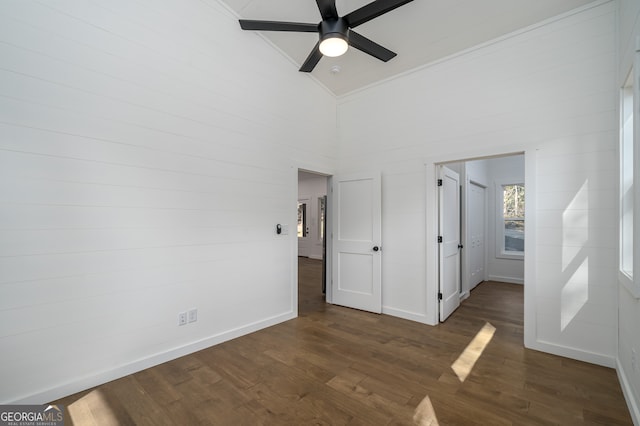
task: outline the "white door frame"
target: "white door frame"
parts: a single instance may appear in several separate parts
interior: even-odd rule
[[[333,170],[306,164],[299,164],[291,167],[292,178],[291,198],[292,202],[289,215],[287,219],[291,225],[288,226],[289,230],[288,238],[291,245],[291,276],[290,280],[291,284],[291,308],[296,317],[298,313],[298,240],[296,229],[297,219],[298,187],[299,178],[298,175],[300,171],[316,174],[327,178],[327,187],[330,188],[332,183]],[[330,283],[331,279],[332,264],[331,260],[332,256],[331,245],[332,245],[331,232],[332,223],[331,220],[331,213],[325,213],[326,227],[326,254],[326,288],[325,299],[326,303],[332,303],[332,296]],[[324,211],[329,212],[333,202],[331,191],[327,191],[327,203]]]
[[[525,180],[527,187],[525,210],[527,225],[525,229],[525,273],[524,306],[524,346],[530,348],[535,348],[539,345],[536,340],[537,331],[536,320],[536,273],[535,269],[536,261],[535,241],[536,221],[536,148],[523,145],[516,150],[512,145],[508,148],[479,148],[472,151],[450,154],[429,158],[425,160],[426,196],[425,232],[426,250],[426,296],[427,316],[426,323],[433,325],[438,324],[438,207],[437,188],[438,169],[437,165],[460,161],[467,161],[502,156],[524,154],[525,162]]]

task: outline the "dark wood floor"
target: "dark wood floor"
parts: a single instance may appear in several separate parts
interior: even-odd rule
[[[405,320],[325,304],[320,291],[320,261],[300,258],[299,318],[178,359],[57,401],[66,405],[72,416],[66,424],[87,425],[95,424],[184,425],[204,424],[223,425],[520,425],[632,425],[614,370],[529,350],[523,349],[523,286],[492,282],[481,283],[446,323],[432,327]],[[463,382],[451,367],[459,357],[468,368],[473,355],[480,355]],[[493,337],[485,331],[495,326]]]

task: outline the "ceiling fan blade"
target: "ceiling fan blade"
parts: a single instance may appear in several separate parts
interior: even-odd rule
[[[355,27],[371,20],[381,15],[391,11],[414,0],[376,0],[348,14],[343,17],[351,28]]]
[[[299,23],[274,21],[250,20],[240,19],[239,21],[240,25],[243,30],[272,31],[308,32],[318,32],[318,24]]]
[[[323,20],[334,18],[338,18],[338,14],[335,3],[335,0],[316,0],[319,10]]]
[[[349,34],[349,44],[353,47],[379,59],[386,62],[396,56],[396,53],[393,52],[376,43],[350,29]]]
[[[311,72],[323,56],[319,49],[319,42],[318,42],[298,71],[303,72]]]

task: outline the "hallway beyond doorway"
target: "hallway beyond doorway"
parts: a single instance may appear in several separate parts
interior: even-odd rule
[[[303,316],[315,312],[323,312],[326,306],[324,294],[322,292],[322,260],[315,259],[311,259],[307,257],[298,257],[298,315]]]

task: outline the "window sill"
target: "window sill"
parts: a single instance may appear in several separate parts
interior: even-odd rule
[[[640,283],[635,283],[633,279],[631,279],[628,275],[624,273],[619,271],[618,274],[618,280],[621,285],[626,288],[633,297],[640,300]]]
[[[496,258],[502,259],[515,260],[519,260],[523,261],[525,256],[523,252],[508,252],[502,251],[496,255]]]

